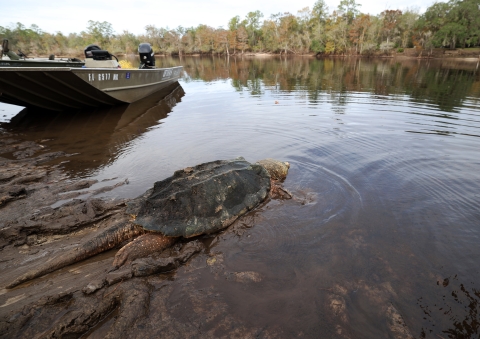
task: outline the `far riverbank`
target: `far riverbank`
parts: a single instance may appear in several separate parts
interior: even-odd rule
[[[179,54],[173,54],[159,53],[154,55],[159,58],[166,57],[206,57],[210,56],[239,58],[248,57],[264,58],[277,57],[292,57],[323,58],[358,58],[381,59],[390,58],[413,59],[435,59],[460,60],[470,62],[480,62],[480,48],[460,48],[451,50],[442,48],[437,48],[429,50],[418,50],[414,48],[408,48],[400,52],[396,51],[391,53],[377,52],[373,54],[337,54],[311,53],[287,53],[249,52],[224,54],[226,53],[195,53],[189,54],[185,53]],[[84,58],[83,53],[73,53],[75,54],[55,55],[55,58]],[[138,54],[126,53],[115,53],[116,57],[128,59],[137,58]],[[37,55],[30,54],[26,57],[33,58],[45,58],[50,56],[41,54]]]

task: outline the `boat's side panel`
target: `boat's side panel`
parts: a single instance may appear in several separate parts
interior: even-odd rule
[[[73,74],[69,68],[0,68],[0,101],[28,107],[33,106],[53,110],[61,110],[76,109],[82,107],[95,107],[107,105],[114,105],[122,102],[100,91],[83,81]]]
[[[72,72],[89,84],[115,98],[124,102],[131,103],[149,95],[150,94],[178,80],[181,74],[183,67],[178,67],[163,69],[102,69],[92,68],[74,69]]]
[[[29,106],[39,107],[52,110],[68,110],[86,107],[94,107],[134,102],[177,81],[182,71],[182,66],[165,69],[152,69],[148,70],[128,69],[47,68],[35,67],[28,68],[0,67],[0,102],[15,104],[28,107]]]

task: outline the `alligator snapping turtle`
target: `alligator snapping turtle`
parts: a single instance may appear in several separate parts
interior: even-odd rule
[[[216,232],[230,225],[239,217],[260,204],[268,194],[290,198],[290,194],[283,190],[279,182],[286,178],[290,164],[272,159],[266,159],[253,164],[240,157],[232,160],[220,160],[206,163],[176,171],[173,176],[155,183],[153,187],[137,198],[127,204],[127,212],[133,219],[118,224],[95,237],[78,248],[55,258],[21,276],[6,287],[9,288],[115,247],[134,237],[139,236],[118,251],[113,262],[114,267],[118,267],[137,258],[161,251],[175,243],[179,237],[188,238]]]

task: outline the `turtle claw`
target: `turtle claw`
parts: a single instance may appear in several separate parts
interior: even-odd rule
[[[275,180],[271,179],[271,188],[269,193],[271,198],[274,199],[280,199],[285,200],[294,198],[293,197],[293,196],[289,191],[282,187],[282,185]]]

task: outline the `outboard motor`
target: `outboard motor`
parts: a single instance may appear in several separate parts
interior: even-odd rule
[[[148,43],[141,43],[138,48],[138,50],[140,58],[140,65],[139,69],[144,69],[155,68],[155,59],[153,49],[152,49],[150,44]]]
[[[89,44],[84,50],[84,53],[86,58],[93,58],[93,53],[91,52],[95,50],[97,51],[102,49],[97,45],[93,44]]]

